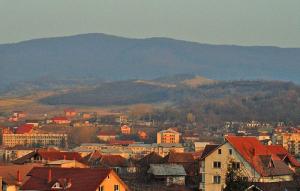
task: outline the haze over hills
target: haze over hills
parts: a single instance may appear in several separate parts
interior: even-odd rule
[[[101,34],[84,34],[74,36],[39,39],[10,44],[4,44],[0,45],[0,87],[4,88],[12,83],[36,80],[41,78],[58,79],[62,81],[70,79],[84,79],[88,78],[106,80],[150,79],[177,74],[197,74],[211,79],[219,80],[259,79],[292,81],[298,83],[300,82],[300,48],[286,48],[255,46],[250,47],[227,45],[213,45],[196,43],[164,38],[132,39]]]

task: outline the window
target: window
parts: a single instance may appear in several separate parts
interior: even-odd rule
[[[222,154],[222,150],[220,149],[218,149],[218,154]]]
[[[100,191],[104,191],[104,186],[101,186],[99,190]]]
[[[232,149],[229,149],[229,154],[232,155]]]
[[[221,162],[217,161],[214,161],[213,164],[213,168],[221,168]]]
[[[232,162],[232,168],[235,169],[240,169],[240,162]]]
[[[114,185],[114,191],[119,191],[119,185]]]
[[[217,175],[218,176],[213,176],[213,183],[216,184],[220,184],[221,182],[221,176]]]

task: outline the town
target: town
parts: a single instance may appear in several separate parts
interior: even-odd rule
[[[44,113],[37,116],[24,111],[12,111],[6,116],[0,118],[1,138],[0,161],[0,187],[3,191],[34,190],[96,190],[103,191],[110,190],[117,191],[178,190],[187,191],[191,190],[208,191],[235,190],[256,191],[289,190],[300,190],[300,179],[299,175],[300,163],[298,159],[300,155],[300,128],[280,122],[268,123],[256,121],[249,121],[241,122],[231,121],[225,122],[223,126],[213,131],[196,123],[191,112],[187,116],[189,122],[179,124],[169,120],[165,121],[154,120],[150,116],[150,112],[144,112],[140,115],[134,115],[130,112],[119,112],[100,114],[95,111],[82,111],[78,108],[66,108],[54,114]]]

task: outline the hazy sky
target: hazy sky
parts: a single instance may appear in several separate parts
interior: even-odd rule
[[[43,37],[62,36],[75,34],[100,32],[105,33],[128,37],[141,38],[159,36],[209,43],[220,44],[261,45],[275,45],[285,47],[300,47],[300,0],[0,0],[0,43],[5,43]]]

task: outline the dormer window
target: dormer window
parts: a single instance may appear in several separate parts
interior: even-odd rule
[[[52,187],[52,189],[61,189],[62,188],[59,182],[56,182]]]

